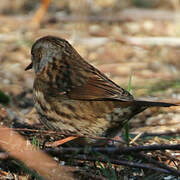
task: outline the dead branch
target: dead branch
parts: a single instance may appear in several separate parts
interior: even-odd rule
[[[139,158],[142,159],[143,159],[149,162],[150,163],[155,165],[172,173],[172,174],[179,175],[180,175],[180,171],[177,170],[168,166],[153,159],[149,156],[142,153],[133,153],[134,156]]]
[[[73,156],[74,159],[84,160],[105,162],[105,160],[97,157],[95,159],[91,157],[90,156],[91,153],[96,152],[104,154],[108,154],[110,158],[110,162],[114,164],[135,167],[143,168],[148,169],[148,168],[154,170],[170,174],[179,175],[180,175],[180,171],[177,170],[155,160],[150,157],[138,152],[141,151],[164,150],[171,149],[176,150],[180,150],[180,145],[152,145],[150,146],[146,146],[128,147],[124,147],[116,148],[118,147],[94,148],[89,148],[88,150],[83,148],[61,148],[63,147],[57,148],[45,148],[44,151],[54,156],[60,157],[63,158],[72,158],[72,155],[78,153],[77,155]],[[118,155],[122,155],[123,154],[129,154],[139,159],[141,159],[145,160],[150,163],[156,165],[156,167],[152,167],[151,165],[146,164],[134,163],[126,161],[119,159]]]
[[[123,154],[136,153],[134,152],[147,151],[164,150],[180,150],[180,144],[171,145],[167,144],[160,144],[162,145],[157,145],[139,146],[121,147],[91,147],[90,146],[88,154],[90,152],[96,152],[103,153],[111,155],[114,154],[118,155]],[[76,152],[79,153],[85,153],[84,150],[84,148],[74,147],[70,147],[66,148],[58,147],[60,148],[56,147],[58,148],[45,148],[44,151],[51,154],[56,155],[61,154],[59,153],[66,154],[71,154]]]
[[[170,131],[161,133],[152,133],[146,132],[141,135],[141,137],[142,137],[145,138],[143,137],[153,136],[151,137],[156,136],[176,136],[180,134],[180,130],[175,132]]]
[[[34,148],[31,144],[27,144],[26,140],[16,132],[2,126],[0,126],[0,147],[5,150],[12,156],[20,160],[24,163],[29,167],[37,171],[39,174],[47,179],[51,180],[64,179],[74,179],[73,176],[73,172],[72,168],[68,167],[61,166],[49,156],[38,149],[35,150]]]
[[[138,163],[130,161],[122,160],[118,159],[118,161],[116,157],[116,159],[109,158],[109,161],[108,161],[102,157],[94,157],[82,154],[77,154],[79,155],[73,156],[73,158],[77,160],[91,161],[95,162],[93,161],[99,161],[105,163],[109,163],[109,162],[113,164],[127,166],[136,168],[149,169],[160,172],[170,174],[172,174],[176,176],[180,176],[180,172],[167,166],[165,165],[163,166],[167,168],[161,168],[153,166],[148,164],[142,163]],[[70,159],[72,158],[72,155],[66,155],[68,154],[62,156],[64,157],[62,158],[66,159]]]

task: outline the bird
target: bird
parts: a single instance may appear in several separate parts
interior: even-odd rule
[[[27,66],[25,70],[34,69],[35,75],[33,87],[33,95],[35,103],[35,107],[38,114],[40,122],[48,129],[55,131],[87,136],[84,138],[79,138],[73,141],[79,145],[83,146],[87,145],[91,146],[101,144],[101,140],[88,138],[88,136],[92,136],[112,138],[116,136],[121,131],[123,127],[132,117],[150,107],[166,107],[175,106],[176,104],[171,103],[140,100],[135,99],[128,91],[122,88],[111,80],[108,77],[86,61],[81,56],[73,47],[69,42],[62,38],[48,35],[40,38],[32,45],[31,54],[31,63]]]

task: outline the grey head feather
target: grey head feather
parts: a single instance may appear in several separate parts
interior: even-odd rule
[[[53,62],[55,57],[55,59],[61,59],[62,55],[62,52],[60,48],[58,48],[55,46],[47,42],[41,42],[40,44],[40,42],[34,46],[32,52],[37,51],[41,54],[41,58],[40,56],[38,60],[37,57],[33,57],[33,56],[32,54],[33,66],[36,74],[37,72],[38,74],[38,72],[43,70],[48,64]]]

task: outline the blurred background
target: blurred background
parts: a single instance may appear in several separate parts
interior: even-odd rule
[[[33,70],[27,71],[24,70],[31,60],[30,50],[33,43],[39,38],[48,35],[56,36],[67,39],[75,48],[83,58],[103,72],[111,79],[122,87],[127,89],[130,79],[132,76],[131,88],[131,92],[136,98],[148,100],[163,101],[180,104],[180,0],[0,0],[0,125],[4,125],[9,127],[22,128],[29,127],[29,125],[42,128],[43,124],[37,125],[39,123],[37,115],[33,107],[34,104],[32,94],[34,74]],[[180,144],[180,106],[166,108],[158,108],[154,107],[147,110],[133,118],[130,122],[130,133],[131,139],[134,145],[169,144]],[[13,160],[5,158],[3,162],[2,151],[0,156],[0,177],[7,177],[5,179],[14,173],[12,179],[33,179],[28,176],[20,178],[23,172],[29,172],[21,165]],[[143,179],[162,179],[162,173],[158,173],[148,169],[147,171],[140,169],[127,167],[122,170],[122,166],[113,166],[117,174],[125,179],[129,177],[143,176]],[[180,156],[179,151],[166,151],[155,151],[147,154],[157,160],[177,169],[180,165]],[[111,171],[112,167],[109,165],[103,166],[93,160],[92,165],[86,161],[72,161],[66,158],[70,166],[79,167],[87,172],[88,178],[91,172],[92,176],[102,174],[104,166]],[[20,152],[21,158],[15,157],[23,161],[23,148],[26,148],[27,142],[22,143],[16,136],[11,136],[8,143],[8,135],[13,133],[9,133],[5,134],[1,126],[1,143],[11,146],[6,151]],[[21,134],[26,135],[35,148],[40,146],[38,137],[29,132],[22,131]],[[38,158],[42,165],[48,164],[47,159]],[[135,158],[128,154],[127,160],[132,164]],[[31,162],[34,155],[28,154],[29,159],[25,162]],[[58,161],[58,165],[68,163],[63,161]],[[143,162],[137,155],[137,163]],[[57,174],[62,174],[53,170],[57,180]],[[175,179],[171,177],[167,174],[167,179]],[[42,135],[40,142],[45,142]],[[52,174],[51,168],[48,168],[49,172]],[[25,152],[24,159],[28,156]],[[112,179],[110,172],[109,179]],[[2,137],[7,137],[4,141]],[[15,149],[17,145],[20,149]]]
[[[103,72],[110,78],[122,87],[127,88],[131,72],[132,74],[132,88],[131,93],[137,98],[143,98],[147,100],[165,100],[176,103],[180,101],[180,0],[78,0],[1,0],[0,9],[0,86],[1,117],[2,115],[2,108],[6,108],[10,121],[2,123],[8,124],[15,119],[21,119],[33,106],[32,92],[33,80],[34,75],[32,71],[25,72],[24,69],[30,62],[30,51],[32,43],[38,38],[47,35],[53,35],[67,39],[86,60],[94,65]],[[174,107],[170,108],[153,108],[144,112],[139,115],[131,122],[132,132],[142,132],[146,131],[155,132],[164,132],[169,131],[176,132],[180,132],[180,111],[179,107]],[[27,122],[31,123],[28,118]],[[17,113],[15,115],[12,111]]]

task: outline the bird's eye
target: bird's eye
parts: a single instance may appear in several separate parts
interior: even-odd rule
[[[40,48],[37,49],[32,52],[31,53],[31,59],[33,60],[40,61],[42,56],[42,53]]]

